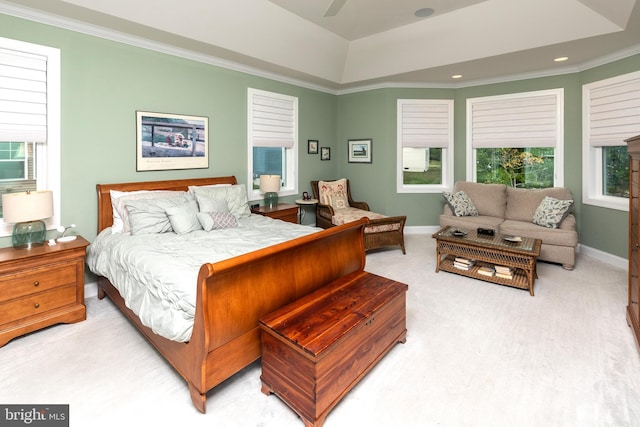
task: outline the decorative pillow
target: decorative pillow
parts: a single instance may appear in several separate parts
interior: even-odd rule
[[[238,226],[237,220],[235,216],[229,212],[198,212],[197,217],[204,230],[208,232],[214,229],[234,228]]]
[[[172,197],[183,192],[179,192],[166,190],[143,190],[128,192],[110,190],[110,195],[111,199],[113,220],[112,231],[113,234],[124,233],[130,233],[130,227],[127,210],[125,206],[125,202],[131,200],[136,200],[150,198]]]
[[[335,194],[330,196],[331,203],[330,203],[333,208],[336,209],[345,209],[349,207],[349,204],[347,198],[344,194]]]
[[[475,205],[472,201],[464,191],[459,191],[455,193],[447,192],[443,192],[443,196],[453,212],[454,212],[455,216],[478,216],[478,212]]]
[[[155,234],[173,231],[172,225],[166,212],[167,208],[181,206],[194,201],[192,196],[181,191],[180,194],[173,197],[158,198],[152,199],[143,199],[126,201],[125,205],[128,212],[131,234]]]
[[[337,209],[343,209],[349,207],[347,192],[347,182],[346,177],[335,181],[319,181],[318,185],[320,204],[329,205]],[[334,205],[334,199],[338,206]]]
[[[249,207],[246,188],[244,184],[237,184],[239,185],[209,187],[203,186],[190,186],[189,191],[197,196],[204,196],[214,200],[225,200],[229,210],[236,218],[242,218],[250,216],[251,212]]]
[[[197,217],[198,210],[198,206],[195,201],[191,201],[181,206],[171,206],[166,208],[165,211],[169,219],[173,231],[178,234],[184,234],[203,229]]]
[[[196,194],[196,197],[200,213],[201,212],[229,212],[229,208],[225,200],[217,199],[213,199],[200,194]]]
[[[533,222],[538,225],[549,228],[557,228],[567,215],[573,203],[573,200],[563,200],[557,199],[547,196],[544,198],[534,213]]]

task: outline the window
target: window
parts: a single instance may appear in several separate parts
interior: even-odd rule
[[[264,174],[281,175],[281,190],[278,195],[288,195],[297,194],[298,122],[298,98],[290,96],[249,88],[248,93],[248,134],[249,138],[248,149],[248,171],[249,193],[250,200],[256,200],[264,197],[259,191],[259,176]]]
[[[402,193],[419,193],[440,192],[453,186],[453,100],[398,99],[397,104],[397,192]]]
[[[583,85],[583,202],[588,204],[622,210],[628,210],[629,159],[625,140],[640,133],[640,71]]]
[[[532,188],[543,188],[563,185],[563,89],[550,90],[467,99],[467,180],[485,183],[500,183],[515,187]]]
[[[60,207],[60,53],[58,49],[2,38],[0,38],[0,109],[0,194],[36,190],[52,190],[54,199],[54,217],[45,220],[48,229],[59,225]],[[11,234],[12,224],[6,224],[0,218],[0,236],[7,236]]]

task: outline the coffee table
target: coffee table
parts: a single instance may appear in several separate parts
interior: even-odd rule
[[[526,238],[517,238],[522,241],[509,241],[498,233],[492,236],[478,234],[476,230],[472,230],[447,226],[431,236],[436,239],[437,245],[436,273],[441,270],[462,275],[489,282],[529,290],[531,296],[534,296],[534,282],[537,277],[536,265],[542,243],[540,239]],[[512,278],[505,278],[494,275],[490,277],[477,272],[482,267],[495,268],[496,265],[512,268]],[[468,270],[461,269],[454,266],[454,262],[457,257],[475,261]],[[456,236],[453,231],[462,231]]]

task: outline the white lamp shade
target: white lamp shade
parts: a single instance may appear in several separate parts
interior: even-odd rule
[[[281,187],[280,180],[280,175],[260,175],[260,191],[264,193],[273,192],[279,192]]]
[[[53,197],[51,191],[30,191],[32,192],[10,193],[2,195],[3,220],[7,223],[14,223],[25,222],[44,219],[53,216]]]

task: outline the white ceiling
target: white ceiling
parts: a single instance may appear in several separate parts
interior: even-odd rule
[[[633,0],[335,0],[334,16],[324,16],[334,0],[103,0],[0,0],[0,12],[42,21],[42,16],[56,16],[55,22],[73,22],[109,30],[166,45],[172,49],[212,56],[220,60],[332,90],[340,90],[381,84],[394,85],[454,86],[573,71],[640,52],[640,4]],[[434,8],[434,14],[426,18],[417,18],[413,12],[424,7]],[[569,61],[555,64],[553,58],[568,55]],[[462,74],[462,79],[452,80],[452,74]]]

